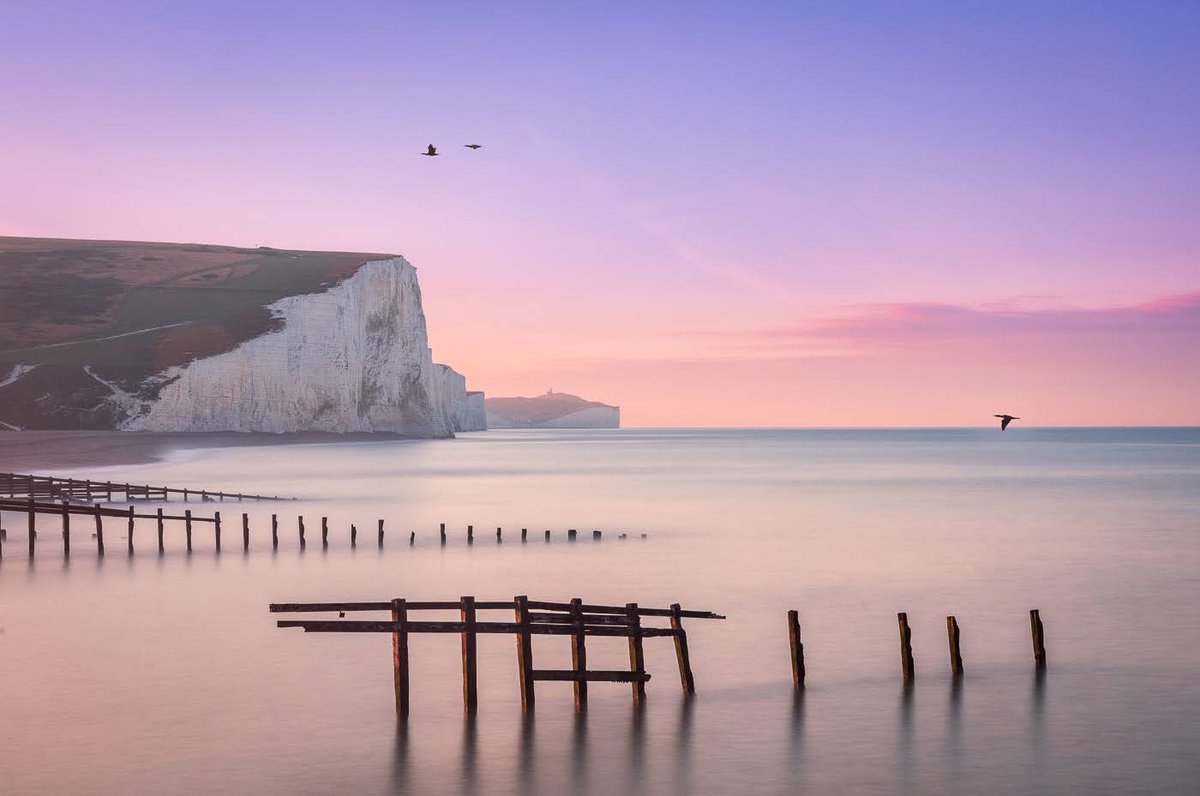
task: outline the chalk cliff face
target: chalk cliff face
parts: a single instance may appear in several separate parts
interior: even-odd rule
[[[130,416],[120,427],[133,430],[170,431],[239,431],[292,432],[311,430],[342,432],[394,432],[423,437],[452,437],[453,421],[439,397],[439,375],[432,361],[415,269],[401,257],[367,262],[352,276],[326,292],[283,298],[268,307],[282,325],[279,329],[242,343],[231,351],[168,370],[154,378],[163,384],[155,399],[143,402],[130,395]]]
[[[488,430],[487,417],[485,406],[485,394],[480,391],[467,392],[467,411],[463,431],[481,431]]]

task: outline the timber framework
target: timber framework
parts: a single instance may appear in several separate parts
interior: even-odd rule
[[[644,608],[633,602],[622,606],[584,604],[580,597],[567,602],[534,601],[523,595],[504,601],[478,601],[471,595],[455,601],[428,602],[399,599],[378,602],[312,603],[270,604],[271,613],[338,613],[339,619],[278,620],[278,628],[302,628],[305,632],[390,633],[392,637],[394,692],[398,716],[408,716],[410,687],[408,637],[414,633],[444,633],[461,635],[464,712],[474,715],[478,704],[476,644],[478,634],[513,634],[516,639],[519,684],[523,709],[529,711],[535,703],[535,684],[540,681],[572,682],[577,710],[587,705],[589,682],[630,683],[635,705],[645,699],[645,683],[652,677],[645,669],[643,639],[663,636],[674,640],[681,687],[686,696],[696,693],[683,619],[725,619],[714,612],[682,609],[678,603],[666,608]],[[628,670],[588,669],[586,639],[590,636],[627,638],[630,666]],[[557,635],[571,638],[571,669],[539,669],[534,666],[532,646],[533,635]],[[413,612],[458,610],[458,621],[424,621],[410,619]],[[514,621],[479,621],[479,611],[513,611]],[[389,618],[373,620],[344,620],[346,612],[389,612]],[[642,619],[667,620],[667,626],[646,626]]]

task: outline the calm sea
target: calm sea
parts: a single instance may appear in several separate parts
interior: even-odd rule
[[[996,430],[853,430],[488,432],[447,441],[362,443],[182,451],[160,465],[79,470],[92,477],[299,496],[293,504],[189,504],[198,514],[220,509],[226,519],[225,552],[216,554],[208,526],[199,527],[191,556],[176,529],[158,556],[151,522],[138,523],[133,557],[126,556],[123,522],[105,525],[109,554],[101,561],[81,529],[65,562],[56,520],[43,521],[36,561],[26,561],[22,516],[8,514],[0,586],[0,794],[956,794],[1192,794],[1200,788],[1200,429],[1027,429]],[[473,720],[462,715],[459,639],[452,635],[413,637],[413,714],[398,727],[392,697],[389,636],[309,633],[275,628],[268,602],[452,598],[470,594],[482,599],[533,598],[709,609],[729,619],[687,623],[698,696],[682,699],[669,639],[646,639],[649,700],[635,711],[627,684],[593,684],[587,713],[575,714],[568,684],[540,683],[534,717],[521,718],[513,638],[489,635],[480,640],[480,710]],[[809,677],[803,699],[792,698],[785,615],[800,610]],[[900,681],[896,612],[908,612],[918,674],[911,690]],[[627,667],[627,650],[620,639],[588,639],[590,667]],[[1045,623],[1049,670],[1034,676],[1027,610],[1037,607]],[[966,675],[958,684],[949,675],[945,616],[960,622]],[[538,668],[569,666],[568,641],[551,636],[534,642]],[[250,514],[252,549],[241,551],[240,512]],[[269,517],[280,514],[281,548],[271,552]],[[308,550],[297,549],[296,515],[307,518]],[[378,518],[387,520],[383,550],[374,543]],[[329,549],[320,547],[320,517],[331,528]],[[358,548],[349,548],[349,524],[359,528]],[[445,548],[436,540],[443,521],[451,535]]]

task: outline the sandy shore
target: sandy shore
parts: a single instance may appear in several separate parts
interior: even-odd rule
[[[25,431],[21,432],[0,432],[0,472],[35,473],[45,470],[78,469],[80,476],[87,476],[87,468],[151,463],[162,460],[172,451],[236,447],[397,440],[404,437],[388,434],[340,434],[313,432],[292,434],[241,433],[231,432],[207,433],[166,433],[99,431]]]

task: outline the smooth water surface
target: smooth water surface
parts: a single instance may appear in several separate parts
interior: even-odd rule
[[[123,522],[106,523],[108,555],[99,560],[82,522],[64,561],[58,521],[42,518],[35,561],[26,560],[23,516],[8,514],[0,580],[0,792],[7,794],[592,794],[1195,793],[1200,783],[1200,429],[985,430],[488,432],[446,441],[284,446],[181,452],[163,464],[73,472],[113,480],[300,496],[297,503],[188,504],[198,515],[220,510],[225,520],[224,551],[214,552],[210,526],[198,526],[191,556],[177,527],[158,556],[152,522],[137,523],[134,556],[126,556]],[[627,685],[593,684],[587,713],[575,714],[568,683],[539,683],[536,712],[522,719],[511,636],[480,639],[480,711],[474,720],[462,715],[459,639],[454,635],[413,637],[413,715],[398,727],[392,695],[389,635],[310,634],[275,628],[270,601],[454,599],[463,594],[662,606],[675,602],[729,616],[687,624],[699,695],[682,699],[670,639],[646,640],[649,700],[635,711]],[[800,610],[809,678],[803,699],[792,698],[785,615],[791,607]],[[908,612],[918,676],[911,690],[900,679],[896,612]],[[1045,621],[1050,670],[1040,679],[1033,670],[1027,611],[1035,606]],[[961,625],[966,677],[956,684],[949,675],[944,618],[950,613]],[[591,668],[628,666],[624,640],[588,639]],[[570,665],[566,638],[535,640],[538,668]],[[251,515],[252,549],[241,551],[240,512]],[[270,550],[270,513],[279,514],[281,548]],[[296,515],[306,516],[308,548],[297,549]],[[320,517],[331,528],[329,549],[320,546]],[[375,543],[378,518],[385,518],[385,546]],[[359,528],[357,549],[349,548],[349,524]],[[451,533],[445,548],[437,543],[442,521]]]

